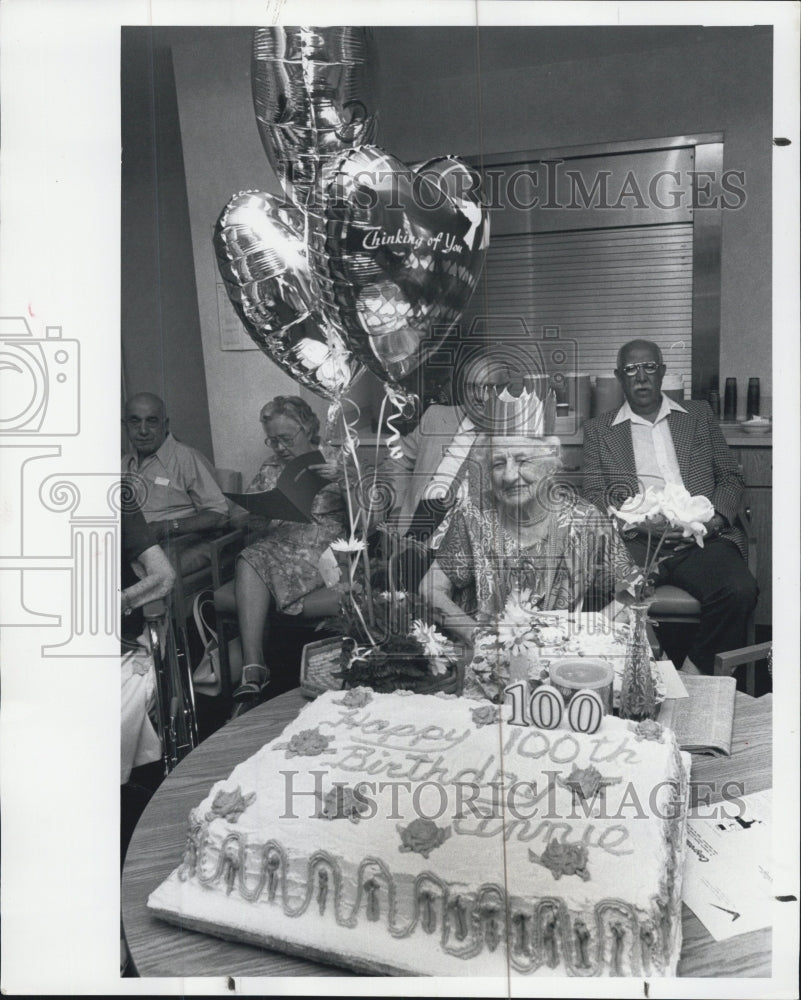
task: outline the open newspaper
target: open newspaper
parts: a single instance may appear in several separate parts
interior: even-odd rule
[[[689,697],[664,702],[658,721],[673,730],[682,749],[693,753],[730,756],[735,706],[736,679],[726,676],[681,676]]]

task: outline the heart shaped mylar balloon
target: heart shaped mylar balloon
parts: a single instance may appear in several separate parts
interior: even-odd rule
[[[354,356],[384,381],[395,384],[409,374],[439,345],[465,308],[477,284],[489,241],[489,218],[480,196],[478,176],[456,157],[441,157],[413,169],[376,147],[365,146],[344,153],[323,196],[325,239],[313,227],[309,248],[311,264],[322,294],[324,311],[340,328]]]
[[[338,399],[354,380],[359,368],[340,336],[320,314],[309,268],[304,237],[304,220],[300,211],[261,191],[249,191],[236,194],[225,207],[217,223],[214,240],[218,266],[230,299],[249,334],[263,352],[298,383],[329,399]]]
[[[279,26],[257,28],[253,35],[251,76],[254,105],[260,136],[269,161],[288,196],[301,208],[309,208],[317,197],[318,176],[347,149],[374,141],[378,118],[371,105],[376,89],[374,52],[370,30],[362,26],[334,26],[323,27]]]

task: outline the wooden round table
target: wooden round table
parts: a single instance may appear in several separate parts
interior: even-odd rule
[[[353,976],[354,972],[247,945],[234,943],[173,926],[152,916],[146,906],[148,896],[180,862],[184,852],[189,811],[205,797],[213,783],[228,776],[236,765],[249,757],[293,720],[307,700],[297,689],[277,697],[223,727],[189,754],[164,781],[146,808],[130,842],[122,877],[122,917],[127,946],[139,976]],[[748,793],[771,786],[771,697],[756,699],[738,693],[731,758],[693,757],[692,781],[708,781],[718,789],[725,780],[744,781]],[[765,929],[716,943],[685,905],[683,909],[683,945],[679,971],[680,976],[771,976],[771,930]]]

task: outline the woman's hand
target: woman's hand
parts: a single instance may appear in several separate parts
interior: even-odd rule
[[[309,470],[316,473],[329,482],[337,481],[340,477],[341,473],[341,468],[340,463],[336,460],[332,460],[327,462],[308,466]]]
[[[355,482],[356,474],[356,466],[351,456],[344,453],[344,451],[340,451],[336,457],[325,462],[308,466],[309,470],[317,473],[330,482],[339,482],[344,489],[344,475],[346,461],[348,465],[348,472],[350,480]]]

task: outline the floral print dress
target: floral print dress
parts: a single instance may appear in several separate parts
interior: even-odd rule
[[[503,522],[495,508],[481,508],[467,498],[455,510],[447,533],[437,553],[437,561],[456,588],[454,600],[468,613],[484,621],[496,619],[513,589],[528,589],[542,598],[541,610],[573,610],[590,590],[611,597],[621,583],[633,579],[637,571],[614,526],[595,508],[578,498],[548,514],[547,533],[541,541],[527,546]]]
[[[313,522],[308,524],[290,521],[252,518],[249,526],[251,533],[258,532],[263,536],[242,551],[239,557],[250,565],[273,596],[277,609],[283,613],[295,615],[303,612],[303,598],[325,585],[318,569],[319,558],[331,542],[348,534],[348,522],[346,501],[338,484],[333,482],[324,487],[315,497],[312,507]],[[284,466],[272,455],[264,463],[248,488],[249,493],[267,491],[275,487]],[[320,449],[328,459],[325,447]]]

